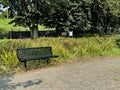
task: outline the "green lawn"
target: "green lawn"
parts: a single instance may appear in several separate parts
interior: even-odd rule
[[[0,32],[7,32],[11,30],[17,31],[18,30],[24,30],[28,29],[29,31],[29,28],[27,28],[20,26],[12,26],[15,24],[7,24],[13,19],[0,19]],[[50,28],[46,28],[43,26],[39,25],[38,29],[39,27],[39,30],[50,30]]]
[[[7,24],[12,20],[10,19],[0,19],[0,31],[5,32],[6,31],[10,31],[11,29],[16,30],[23,30],[25,28],[23,27],[18,26],[14,27],[13,24]]]

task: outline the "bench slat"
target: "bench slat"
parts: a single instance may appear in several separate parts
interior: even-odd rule
[[[51,56],[46,56],[38,57],[34,57],[22,58],[20,60],[21,62],[33,60],[45,59],[50,58],[57,58],[59,56],[57,55],[53,55]]]

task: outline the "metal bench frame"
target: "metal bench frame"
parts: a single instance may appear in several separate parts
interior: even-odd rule
[[[17,51],[17,57],[19,61],[24,63],[24,66],[27,71],[27,62],[26,64],[27,61],[36,60],[44,59],[47,60],[47,64],[49,64],[49,58],[56,58],[59,56],[57,55],[53,55],[52,52],[52,47],[48,46],[49,47],[40,47],[26,48],[18,48]]]

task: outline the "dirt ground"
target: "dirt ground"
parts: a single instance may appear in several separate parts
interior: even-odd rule
[[[0,76],[0,90],[120,90],[120,56],[119,56],[112,58],[107,57],[102,57],[94,59],[84,60],[79,60],[74,62],[68,63],[66,63],[62,65],[46,68],[22,73],[18,73],[13,75],[10,75]]]

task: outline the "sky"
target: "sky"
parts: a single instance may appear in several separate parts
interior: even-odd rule
[[[7,8],[3,8],[3,7],[0,3],[0,10],[4,10],[2,11],[7,10]]]

